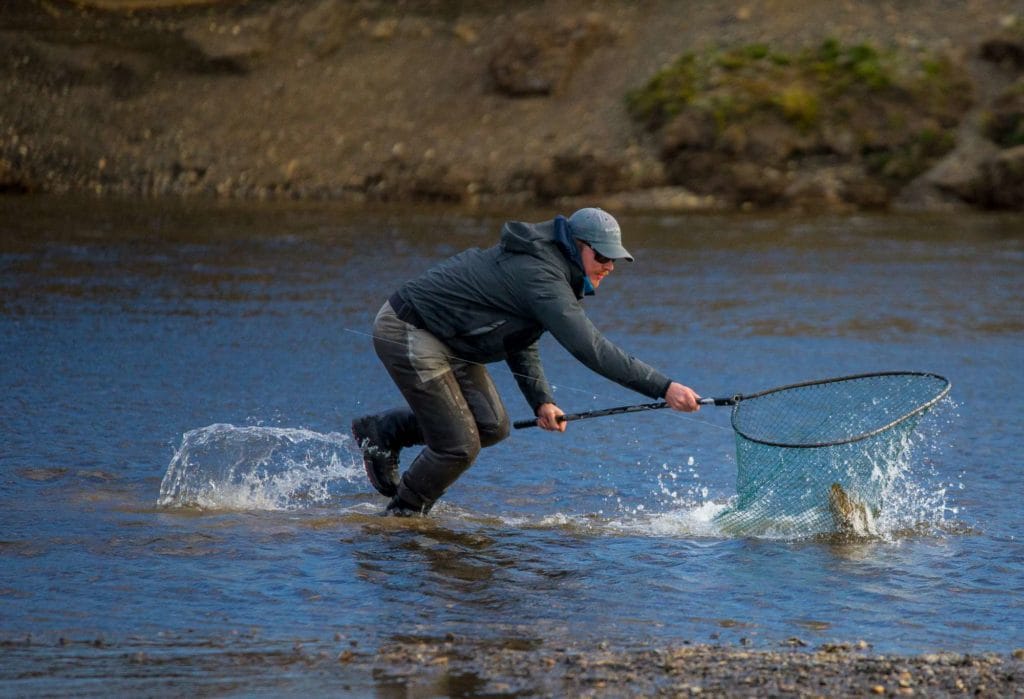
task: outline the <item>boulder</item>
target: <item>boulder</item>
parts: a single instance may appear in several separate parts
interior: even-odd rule
[[[793,180],[788,184],[783,193],[783,198],[788,205],[801,210],[841,210],[847,208],[843,193],[843,183],[835,169],[824,169],[816,171],[800,173],[794,176]]]
[[[27,183],[16,173],[12,164],[6,159],[0,158],[0,194],[7,193],[26,193],[31,189]]]
[[[769,115],[764,115],[753,120],[744,131],[741,154],[745,157],[760,163],[780,167],[784,166],[787,160],[802,150],[810,150],[808,139],[802,138],[797,130],[778,118],[773,118]]]
[[[727,169],[733,192],[736,202],[744,206],[754,206],[767,208],[778,206],[790,180],[786,173],[774,167],[748,161],[740,161],[731,164]]]
[[[601,15],[589,14],[582,18],[562,20],[554,25],[523,20],[513,22],[508,34],[498,42],[488,64],[489,75],[496,91],[510,97],[546,96],[556,93],[568,80],[577,64],[601,44],[614,41],[615,35],[607,21]]]
[[[1024,79],[1019,79],[1016,83],[997,97],[989,107],[984,126],[985,135],[997,144],[1011,147],[1024,144]]]
[[[928,182],[926,177],[919,177],[910,183],[893,198],[891,204],[892,210],[907,212],[929,212],[938,211],[953,212],[966,210],[969,206],[965,199],[943,190]]]
[[[194,61],[194,67],[201,72],[243,74],[251,70],[259,59],[271,50],[270,31],[271,19],[266,16],[255,16],[232,21],[213,21],[201,17],[189,23],[182,31],[182,37],[199,53],[199,60]]]
[[[986,139],[974,138],[962,144],[935,167],[909,185],[898,197],[896,204],[902,209],[948,209],[964,203],[995,209],[1024,209],[1024,145],[1001,149]]]
[[[982,194],[985,163],[993,159],[998,153],[998,148],[988,141],[981,139],[973,139],[964,143],[945,158],[921,178],[923,182],[944,193],[953,195],[964,201],[976,201],[985,195]]]
[[[1024,144],[1002,151],[983,164],[981,181],[983,185],[981,196],[981,202],[988,207],[1002,209],[1024,210]]]
[[[466,168],[442,163],[424,163],[414,170],[410,190],[412,195],[416,200],[439,201],[457,203],[469,200],[479,193],[480,185]]]
[[[712,114],[706,110],[694,109],[690,108],[684,110],[665,125],[660,134],[662,157],[671,158],[679,152],[685,150],[711,150],[715,144],[717,133],[716,125]]]
[[[979,53],[984,60],[995,63],[1006,69],[1018,71],[1024,70],[1024,37],[995,37],[984,41],[981,45]]]
[[[843,202],[858,209],[882,209],[888,207],[891,202],[892,196],[890,192],[882,182],[868,174],[862,166],[855,164],[849,164],[836,169],[836,175],[840,183],[840,196]]]
[[[701,195],[710,195],[733,201],[733,187],[729,169],[732,159],[724,153],[711,149],[683,149],[675,152],[672,157],[665,159],[665,167],[669,184],[688,188]]]
[[[628,188],[627,167],[620,159],[589,153],[564,152],[549,159],[532,175],[532,188],[537,197],[542,200],[550,200],[558,197],[605,193],[619,191]]]

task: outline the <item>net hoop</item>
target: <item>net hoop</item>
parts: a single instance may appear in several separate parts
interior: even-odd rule
[[[926,411],[947,395],[951,387],[948,379],[935,373],[906,371],[889,371],[865,373],[796,383],[778,387],[752,394],[738,395],[733,398],[735,402],[731,415],[732,426],[737,434],[747,440],[762,445],[785,448],[817,448],[837,446],[867,439],[886,431],[914,416]],[[738,418],[745,402],[786,391],[828,384],[836,384],[846,382],[888,376],[918,377],[939,380],[941,388],[934,396],[907,412],[874,429],[841,439],[818,442],[794,442],[775,441],[751,435],[743,430],[739,425]]]

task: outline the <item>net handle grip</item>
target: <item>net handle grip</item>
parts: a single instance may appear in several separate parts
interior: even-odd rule
[[[668,408],[668,403],[661,401],[659,402],[632,405],[561,415],[556,419],[560,422],[566,422],[612,415]],[[725,398],[702,398],[697,401],[699,405],[732,406],[737,402],[739,396]],[[524,429],[538,426],[537,418],[516,420],[513,424],[515,429]]]

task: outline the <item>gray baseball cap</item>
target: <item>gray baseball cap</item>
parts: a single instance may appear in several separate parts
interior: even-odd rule
[[[622,245],[620,228],[615,218],[601,209],[591,207],[578,210],[568,218],[571,234],[576,238],[588,244],[597,252],[606,257],[616,260],[624,259],[631,262],[635,259]]]

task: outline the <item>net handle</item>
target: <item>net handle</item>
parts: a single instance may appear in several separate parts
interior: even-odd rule
[[[745,395],[739,394],[726,398],[703,398],[698,400],[698,405],[734,406],[742,400],[747,400],[790,389],[807,387],[822,384],[893,375],[920,376],[938,379],[945,383],[945,387],[934,397],[906,415],[868,435],[861,435],[858,439],[875,434],[910,416],[928,409],[949,392],[951,383],[945,377],[929,372],[905,371],[886,371],[850,375],[825,379],[795,383]],[[661,409],[669,407],[665,401],[625,406],[562,415],[558,417],[558,422],[565,422],[628,413]],[[514,429],[523,429],[537,426],[537,417],[513,422]],[[834,444],[797,445],[768,442],[751,438],[737,430],[739,434],[753,441],[773,446],[833,446]]]
[[[561,415],[556,419],[560,422],[566,422],[599,417],[667,408],[669,403],[661,401],[650,403],[632,405]],[[727,398],[702,398],[697,401],[699,405],[733,406],[742,396],[734,396]],[[529,428],[538,426],[537,418],[516,420],[513,424],[515,429]]]

